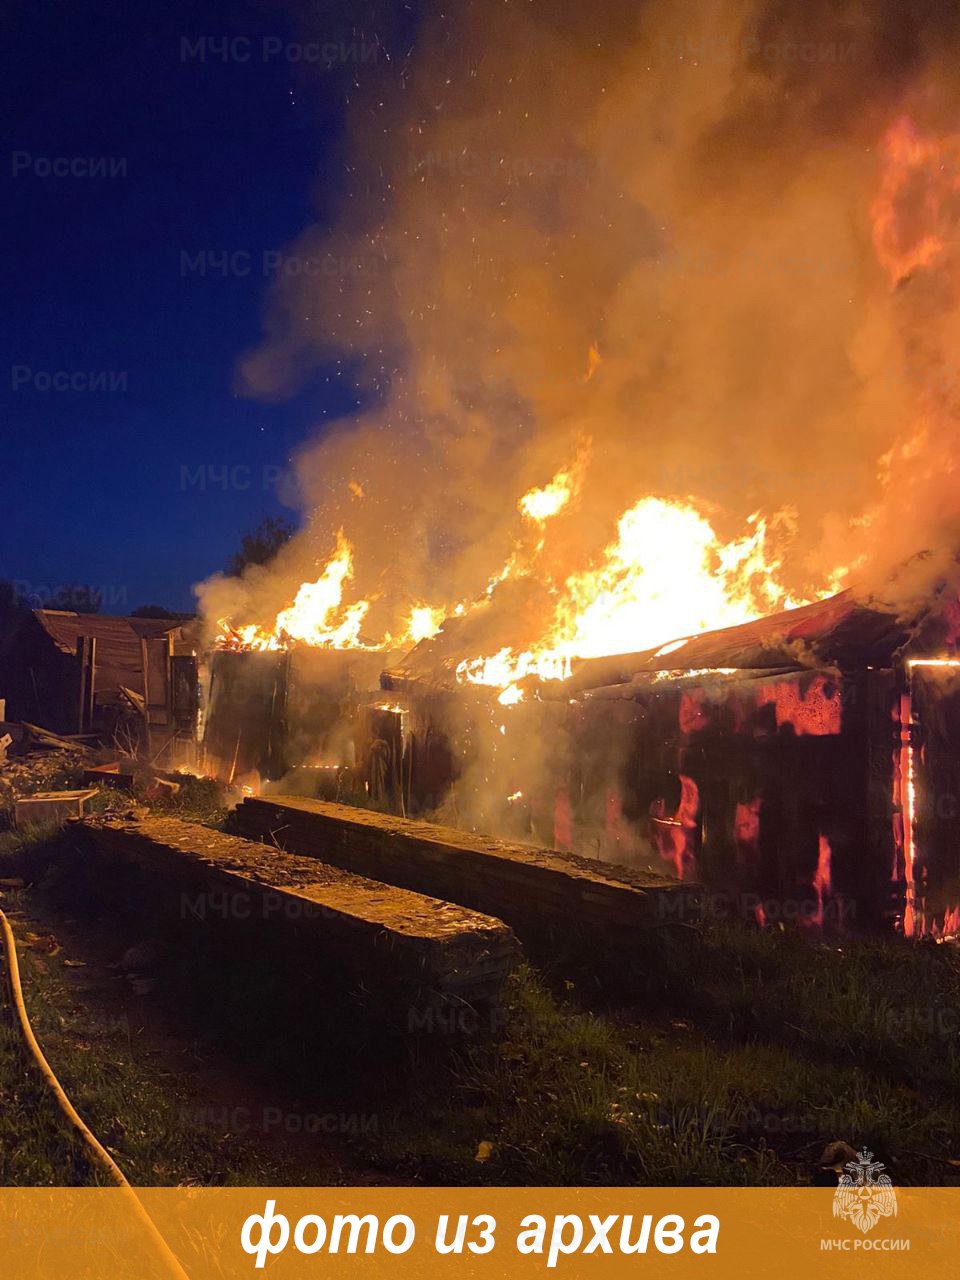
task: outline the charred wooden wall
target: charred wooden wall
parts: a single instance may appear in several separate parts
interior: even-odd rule
[[[354,767],[358,761],[358,737],[362,746],[368,735],[359,731],[368,689],[376,689],[383,654],[303,648],[292,652],[215,652],[210,659],[203,745],[205,770],[229,782],[251,779],[276,781],[299,767]]]
[[[700,878],[710,891],[713,909],[723,914],[752,916],[762,923],[794,922],[868,928],[892,916],[896,908],[890,873],[894,855],[891,817],[893,680],[889,673],[838,674],[812,671],[764,678],[707,681],[702,684],[663,682],[633,697],[632,745],[626,765],[603,802],[623,844],[654,855],[680,877]],[[596,737],[609,731],[608,702],[589,698],[581,712]],[[578,756],[584,758],[584,736],[577,735]]]
[[[904,682],[904,695],[901,701],[901,739],[911,747],[912,779],[903,779],[903,791],[912,783],[913,845],[905,848],[903,839],[899,851],[901,874],[906,874],[905,861],[913,854],[909,878],[913,901],[909,931],[916,936],[940,936],[960,930],[960,670],[954,666],[913,666]]]
[[[206,742],[218,755],[220,773],[279,778],[311,756],[352,754],[350,796],[338,772],[336,794],[320,785],[329,778],[319,774],[298,793],[350,800],[373,807],[703,882],[713,911],[771,925],[796,923],[847,932],[895,926],[922,937],[960,930],[960,671],[953,666],[895,665],[848,670],[752,670],[679,677],[649,675],[553,701],[531,699],[504,709],[489,690],[410,687],[363,692],[371,677],[328,655],[310,655],[299,670],[280,654],[217,655]]]
[[[441,819],[456,824],[465,785],[488,786],[483,820],[469,823],[476,829],[704,882],[713,910],[770,924],[793,923],[852,929],[889,925],[903,908],[904,868],[897,869],[893,809],[898,673],[879,670],[843,674],[827,670],[660,680],[582,695],[578,699],[478,710],[470,693],[411,697],[404,717],[405,753],[411,754],[408,811],[438,814],[437,795],[448,792]],[[471,765],[477,761],[477,730],[484,716],[508,725],[502,738],[493,734],[477,782],[471,783]]]

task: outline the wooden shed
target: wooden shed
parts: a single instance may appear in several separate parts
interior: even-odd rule
[[[108,616],[38,608],[30,613],[0,646],[0,696],[6,699],[6,719],[32,722],[61,733],[93,733],[121,735],[121,743],[152,759],[186,762],[195,750],[198,708],[197,660],[193,620]]]

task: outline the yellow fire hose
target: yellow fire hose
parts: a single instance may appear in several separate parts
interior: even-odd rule
[[[46,1059],[32,1029],[24,1002],[15,939],[5,914],[0,909],[0,926],[10,996],[19,1031],[28,1050],[64,1116],[79,1137],[92,1161],[128,1196],[132,1207],[157,1248],[170,1275],[179,1280],[189,1280],[187,1274],[147,1213],[122,1171],[77,1112]]]

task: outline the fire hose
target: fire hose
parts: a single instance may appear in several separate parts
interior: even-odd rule
[[[189,1280],[187,1274],[146,1211],[120,1168],[77,1112],[44,1055],[32,1028],[24,1001],[16,945],[12,929],[4,913],[0,909],[0,929],[9,991],[18,1031],[30,1055],[55,1099],[62,1114],[79,1138],[93,1164],[108,1176],[111,1182],[123,1191],[136,1215],[150,1237],[160,1256],[169,1275],[179,1280]]]

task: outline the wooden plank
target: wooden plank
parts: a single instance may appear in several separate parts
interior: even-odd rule
[[[403,887],[429,893],[502,918],[523,936],[545,933],[594,948],[632,950],[650,931],[698,920],[702,897],[699,886],[598,861],[479,836],[427,823],[306,798],[271,796],[246,799],[235,812],[234,822],[242,834],[269,841],[298,854],[321,858],[326,862]]]
[[[90,789],[56,792],[44,792],[25,797],[18,798],[15,802],[15,823],[18,829],[33,825],[44,825],[50,823],[63,823],[69,818],[83,817],[86,801],[97,793],[95,788]]]
[[[331,965],[366,991],[392,992],[404,1012],[418,1002],[495,1002],[507,977],[520,958],[514,933],[501,921],[427,896],[378,883],[306,857],[300,857],[175,818],[147,817],[139,820],[114,818],[90,819],[79,825],[99,852],[138,868],[161,895],[172,887],[181,916],[184,890],[214,895],[220,904],[242,903],[243,910],[220,913],[242,925],[253,920],[291,937],[289,955],[304,960],[322,977]],[[288,977],[295,984],[302,976],[294,966]]]

